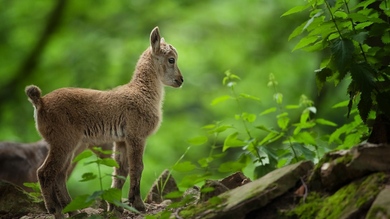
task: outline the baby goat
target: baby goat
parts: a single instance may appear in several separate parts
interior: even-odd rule
[[[31,85],[26,87],[25,91],[35,109],[34,114],[37,129],[41,135],[50,145],[49,153],[44,163],[37,171],[39,181],[47,210],[58,218],[64,217],[60,211],[72,200],[65,185],[66,172],[75,151],[82,143],[89,143],[98,144],[108,142],[114,142],[114,157],[120,166],[114,170],[114,175],[126,176],[130,174],[130,188],[128,196],[129,202],[132,206],[141,211],[146,209],[140,195],[140,182],[143,169],[143,154],[147,137],[156,131],[161,121],[162,114],[161,110],[164,94],[164,85],[175,87],[181,87],[183,78],[177,64],[178,54],[173,46],[166,43],[160,35],[158,27],[152,30],[150,37],[150,47],[145,50],[138,61],[132,78],[129,83],[107,91],[77,88],[64,88],[58,89],[41,97],[41,91],[37,86]],[[112,187],[122,189],[125,180],[113,176]]]

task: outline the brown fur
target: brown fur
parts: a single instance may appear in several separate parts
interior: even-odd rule
[[[48,142],[41,140],[33,143],[2,142],[0,142],[0,180],[6,181],[16,185],[22,188],[27,191],[33,191],[29,188],[24,186],[23,183],[28,182],[38,182],[36,171],[42,165],[47,155],[49,148]],[[99,145],[103,150],[112,150],[112,143],[107,144]],[[67,175],[69,176],[72,172],[75,166],[73,162],[69,169]],[[77,155],[85,149],[85,147],[80,147],[75,154]],[[109,156],[102,154],[98,154],[102,159]]]
[[[35,108],[35,116],[37,129],[45,140],[51,145],[48,156],[43,165],[38,170],[38,176],[47,210],[58,218],[63,217],[61,211],[71,200],[65,184],[66,172],[75,150],[83,143],[91,143],[96,144],[108,142],[115,142],[114,147],[115,153],[114,157],[121,167],[114,170],[114,174],[124,176],[130,175],[130,181],[129,202],[137,209],[143,211],[145,207],[140,195],[140,181],[143,168],[143,154],[147,137],[157,130],[161,120],[161,110],[164,93],[163,85],[175,87],[180,87],[184,81],[177,65],[177,51],[162,38],[157,27],[152,30],[150,37],[150,46],[141,56],[137,64],[132,80],[127,84],[108,91],[77,88],[62,88],[54,91],[42,97],[39,88],[33,85],[26,87],[26,93]],[[113,176],[112,187],[121,189],[124,183],[122,179]]]

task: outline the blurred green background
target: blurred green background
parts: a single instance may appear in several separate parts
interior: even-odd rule
[[[328,119],[340,125],[346,122],[345,113],[347,109],[330,109],[334,104],[347,99],[344,88],[329,86],[324,88],[321,97],[317,95],[314,70],[319,67],[319,55],[300,51],[291,52],[299,39],[288,41],[288,37],[292,30],[307,19],[307,14],[301,13],[294,16],[280,17],[284,12],[302,2],[279,0],[259,0],[231,1],[215,0],[211,1],[171,0],[120,0],[116,1],[102,0],[64,0],[16,1],[0,0],[0,137],[0,141],[31,142],[39,140],[33,119],[33,110],[24,93],[24,86],[31,84],[38,85],[44,94],[61,87],[81,87],[99,89],[108,89],[129,82],[139,55],[149,46],[149,35],[152,28],[159,25],[161,34],[167,42],[173,44],[179,52],[178,64],[184,77],[183,87],[179,89],[166,88],[166,97],[164,103],[164,119],[159,131],[148,139],[144,158],[145,166],[142,181],[142,192],[144,196],[154,180],[163,170],[172,166],[186,150],[189,145],[187,140],[202,134],[202,126],[218,121],[234,122],[234,114],[238,112],[234,100],[215,105],[210,104],[215,97],[228,94],[230,90],[221,84],[225,71],[229,70],[241,78],[236,89],[240,92],[260,97],[261,103],[242,102],[244,108],[248,112],[257,114],[275,105],[272,96],[275,91],[267,86],[269,74],[273,73],[279,82],[278,91],[284,94],[284,104],[298,104],[300,95],[304,94],[314,101],[318,109],[318,116]],[[92,192],[98,189],[98,182],[78,182],[83,172],[93,171],[97,167],[92,165],[86,166],[80,163],[69,179],[69,188],[72,196]],[[198,159],[211,151],[206,145],[191,148],[184,159]],[[271,128],[275,123],[275,117],[258,117],[258,123]],[[104,180],[105,188],[109,187],[111,179],[107,176]],[[103,173],[111,173],[111,168],[104,168]]]

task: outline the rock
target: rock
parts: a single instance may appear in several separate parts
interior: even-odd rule
[[[327,189],[325,190],[335,191],[344,185],[354,180],[362,177],[373,172],[390,171],[390,159],[386,159],[390,156],[390,145],[381,144],[379,145],[368,143],[356,146],[348,150],[327,153],[317,166],[315,170],[311,176],[308,184],[311,190],[316,190]]]
[[[238,187],[248,183],[252,181],[241,172],[237,172],[229,176],[224,178],[225,179],[220,180],[220,184],[221,183],[225,186],[230,190],[231,190]]]
[[[205,184],[201,187],[200,200],[200,202],[204,202],[215,196],[217,196],[229,190],[230,189],[220,182],[216,180],[206,180]]]
[[[157,179],[153,184],[151,188],[146,197],[145,202],[148,203],[160,203],[164,200],[164,196],[169,193],[180,190],[178,188],[175,180],[170,173],[169,170],[164,170],[163,172]]]
[[[293,218],[308,219],[312,218],[321,219],[335,218],[340,219],[347,219],[364,218],[368,210],[376,197],[383,187],[383,184],[388,180],[388,176],[383,173],[375,173],[354,181],[344,186],[335,192],[335,193],[328,196],[313,192],[309,195],[305,203],[298,206],[293,210],[292,209],[293,215],[289,214],[289,216]]]
[[[181,217],[186,218],[244,218],[247,213],[258,208],[260,208],[266,205],[277,197],[283,194],[290,189],[295,186],[295,184],[313,168],[313,163],[310,161],[304,161],[281,168],[274,171],[257,180],[246,184],[242,186],[226,192],[218,196],[211,198],[207,202],[201,203],[195,206],[190,206],[184,209],[179,213]]]
[[[201,190],[200,201],[202,202],[206,201],[212,197],[217,196],[229,190],[231,190],[241,186],[250,182],[251,180],[247,177],[241,172],[237,172],[233,174],[228,176],[221,180],[206,180],[205,184],[202,186]]]
[[[187,189],[183,194],[183,200],[185,200],[188,206],[189,205],[194,204],[198,203],[198,202],[200,198],[200,188],[198,186],[194,186],[192,187]]]
[[[390,187],[388,184],[386,187],[382,189],[371,206],[369,211],[366,217],[368,219],[386,219],[390,218]]]
[[[46,213],[46,209],[45,209],[43,201],[36,200],[21,188],[10,183],[4,181],[0,181],[0,218],[18,218],[22,216],[26,215],[30,213]]]

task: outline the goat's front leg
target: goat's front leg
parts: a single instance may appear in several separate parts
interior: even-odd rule
[[[145,144],[145,139],[136,138],[132,138],[126,141],[127,151],[127,155],[129,163],[130,186],[128,198],[130,203],[134,207],[139,211],[143,211],[146,209],[144,204],[141,198],[140,189],[140,182],[142,174],[143,168],[143,155]]]

